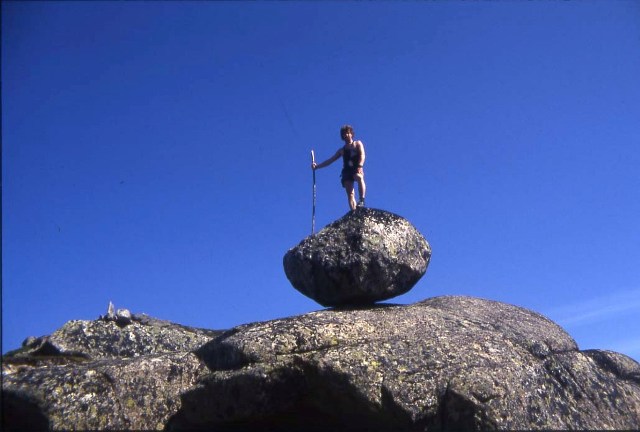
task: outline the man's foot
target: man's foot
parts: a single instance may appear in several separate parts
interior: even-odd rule
[[[361,198],[357,205],[357,207],[365,207],[365,202],[364,198]]]

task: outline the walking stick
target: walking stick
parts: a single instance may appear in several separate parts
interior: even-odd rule
[[[315,220],[316,198],[316,180],[315,169],[313,169],[313,199],[312,220],[312,234],[316,233],[315,232]],[[311,155],[312,163],[315,163],[315,157],[314,152],[315,151],[311,150]]]

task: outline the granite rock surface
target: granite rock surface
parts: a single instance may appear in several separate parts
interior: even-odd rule
[[[347,306],[368,305],[403,294],[410,290],[425,273],[431,257],[431,249],[427,241],[411,223],[402,217],[386,211],[367,208],[358,208],[324,228],[316,234],[308,237],[287,252],[283,259],[285,273],[294,288],[324,306]]]
[[[132,323],[123,327],[105,320],[71,322],[47,338],[31,339],[25,347],[3,357],[3,429],[106,430],[112,429],[244,431],[267,430],[408,431],[447,430],[640,429],[640,364],[620,353],[598,350],[580,351],[572,338],[561,327],[535,312],[503,303],[467,297],[448,296],[428,299],[411,305],[380,305],[364,308],[325,310],[288,318],[243,325],[227,331],[202,330],[133,315]],[[153,338],[151,333],[164,331],[162,338]]]

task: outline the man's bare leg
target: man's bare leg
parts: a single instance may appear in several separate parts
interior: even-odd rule
[[[364,180],[364,176],[361,174],[357,174],[354,176],[358,183],[358,187],[360,202],[364,203],[365,198],[366,194],[366,186]]]
[[[344,184],[345,189],[348,199],[349,205],[351,210],[355,210],[356,206],[355,196],[354,189],[354,183],[351,181],[345,181]]]

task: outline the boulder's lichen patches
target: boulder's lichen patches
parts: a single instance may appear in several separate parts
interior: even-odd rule
[[[308,237],[285,254],[283,262],[286,275],[294,288],[324,306],[343,306],[368,305],[403,294],[410,290],[425,273],[431,257],[431,248],[426,240],[413,225],[400,216],[381,210],[365,208],[359,208],[321,230],[318,234]]]

